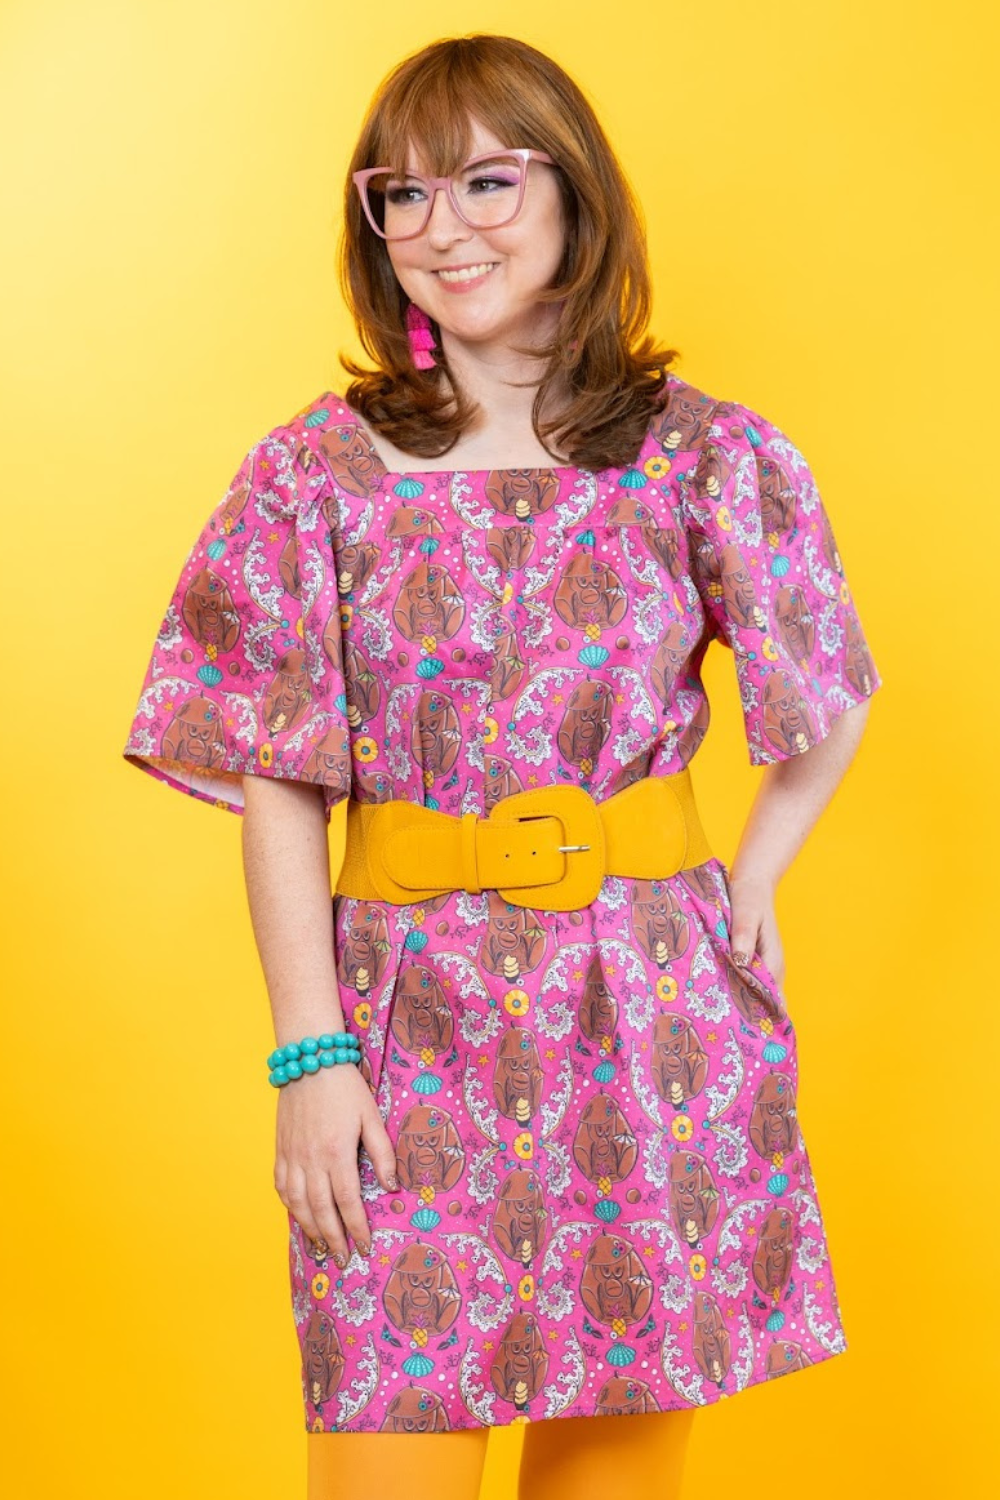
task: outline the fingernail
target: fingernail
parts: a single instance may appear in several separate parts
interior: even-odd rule
[[[347,1262],[347,1257],[339,1252],[334,1255],[334,1259],[339,1268],[343,1268]]]
[[[361,1245],[357,1246],[359,1252],[363,1257],[367,1257],[371,1251],[371,1244],[366,1245]]]
[[[389,1189],[395,1191],[399,1189],[400,1185],[399,1178],[394,1174],[392,1174],[387,1177],[387,1184]]]
[[[748,962],[748,955],[741,951],[733,951],[733,958],[735,963],[741,966],[746,966]]]

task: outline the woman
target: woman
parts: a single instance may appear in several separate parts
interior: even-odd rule
[[[124,754],[160,779],[244,815],[245,878],[279,1046],[267,1064],[278,1093],[275,1187],[288,1212],[294,1316],[301,1346],[311,1496],[400,1495],[430,1456],[438,1493],[475,1496],[490,1427],[523,1421],[522,1496],[676,1494],[694,1410],[846,1348],[814,1181],[796,1115],[797,1046],[785,1003],[774,890],[855,754],[877,677],[824,508],[802,454],[766,417],[691,387],[646,336],[650,295],[639,209],[581,90],[548,58],[516,39],[484,35],[440,41],[398,65],[376,94],[348,171],[343,287],[375,370],[342,360],[355,379],[344,398],[327,392],[255,444],[190,552],[158,639]],[[709,723],[699,666],[713,636],[734,652],[751,762],[767,767],[731,870],[707,847],[687,771]],[[326,823],[338,802],[347,808],[347,853],[331,906]]]

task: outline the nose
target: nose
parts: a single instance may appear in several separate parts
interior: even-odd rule
[[[456,212],[445,188],[439,186],[434,192],[429,215],[424,232],[436,242],[441,241],[446,243],[456,237],[469,237],[470,229]]]

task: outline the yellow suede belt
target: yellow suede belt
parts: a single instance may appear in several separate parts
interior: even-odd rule
[[[582,787],[559,783],[513,793],[496,803],[487,817],[472,811],[453,815],[401,799],[369,804],[348,798],[346,854],[334,887],[336,894],[406,905],[461,888],[474,893],[493,888],[509,903],[564,912],[586,906],[597,897],[605,874],[656,880],[697,865],[713,857],[697,812],[689,770],[668,775],[643,778],[598,804]]]

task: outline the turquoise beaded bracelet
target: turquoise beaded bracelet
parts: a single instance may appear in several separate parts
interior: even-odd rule
[[[269,1082],[276,1087],[281,1087],[290,1081],[340,1063],[359,1063],[361,1056],[359,1040],[348,1032],[324,1033],[317,1038],[307,1037],[298,1042],[291,1042],[273,1051],[267,1060]]]

